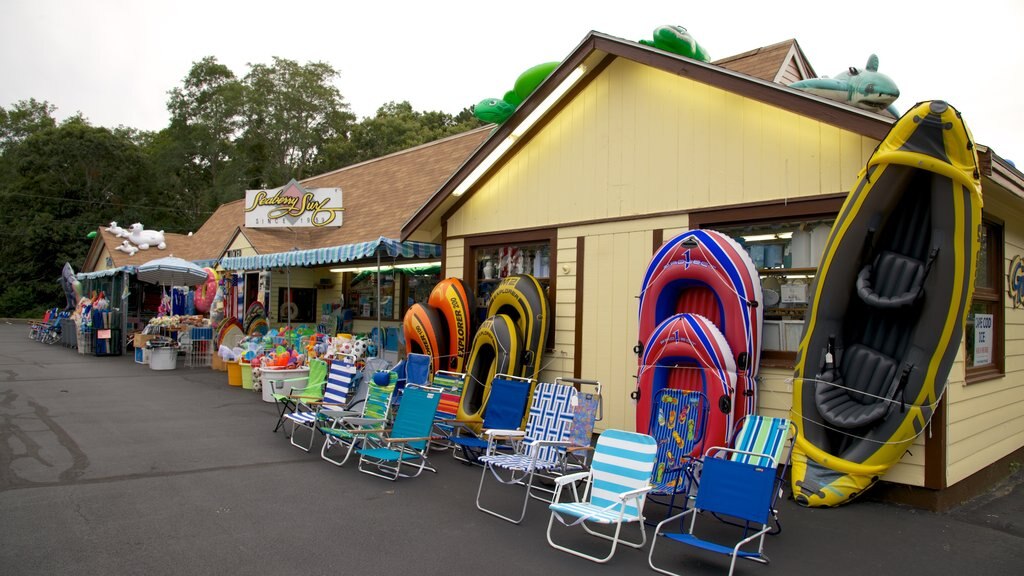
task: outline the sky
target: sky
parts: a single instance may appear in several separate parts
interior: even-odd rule
[[[833,76],[851,66],[863,67],[872,52],[880,58],[879,70],[894,79],[902,93],[894,105],[901,113],[922,100],[944,99],[961,111],[976,140],[1024,167],[1024,116],[1017,104],[1023,89],[1024,53],[1016,39],[1024,16],[1024,0],[841,3],[796,0],[708,2],[671,1],[521,0],[499,3],[461,0],[348,2],[336,0],[173,0],[4,0],[0,32],[0,106],[7,108],[19,100],[34,98],[55,104],[58,120],[80,112],[94,125],[158,130],[168,125],[167,92],[181,84],[194,62],[213,55],[241,78],[253,63],[271,63],[274,56],[302,62],[323,61],[340,71],[336,84],[351,109],[361,120],[389,101],[409,101],[417,111],[437,110],[454,114],[486,97],[501,97],[522,71],[536,64],[565,59],[591,30],[630,40],[649,39],[656,26],[682,24],[715,59],[795,37],[818,75]]]

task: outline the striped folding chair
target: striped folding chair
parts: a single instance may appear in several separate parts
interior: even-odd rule
[[[358,431],[372,428],[377,429],[384,427],[390,414],[397,375],[393,373],[378,372],[383,376],[367,384],[367,393],[362,403],[361,413],[357,414],[351,412],[333,417],[322,423],[319,429],[325,435],[321,450],[321,458],[338,466],[343,466],[357,447],[361,446],[365,439]],[[336,447],[344,451],[344,455],[339,459],[330,455]]]
[[[317,428],[323,421],[330,419],[328,415],[346,409],[348,399],[356,372],[352,359],[348,358],[332,362],[329,370],[321,359],[311,361],[310,382],[313,378],[314,366],[318,366],[317,370],[326,369],[326,382],[321,390],[319,397],[292,396],[296,406],[293,411],[283,415],[284,421],[290,424],[290,440],[293,445],[307,452],[311,449]],[[308,440],[304,445],[296,441],[296,432],[300,429],[308,430]]]
[[[612,558],[619,543],[635,548],[642,548],[646,542],[646,532],[642,512],[646,495],[651,488],[650,481],[656,458],[657,445],[653,437],[638,433],[611,429],[603,432],[597,441],[590,470],[557,478],[555,495],[549,507],[551,513],[547,530],[547,540],[552,547],[601,564]],[[552,528],[556,519],[562,524],[568,526],[581,525],[588,534],[612,541],[611,549],[605,557],[599,558],[556,543],[552,540]],[[642,535],[639,543],[619,538],[624,523],[638,523]],[[615,524],[614,534],[610,536],[591,529],[586,523]],[[566,485],[571,485],[573,501],[561,502],[561,493]],[[581,497],[576,482],[585,481],[584,491]]]
[[[732,448],[712,447],[706,453],[700,470],[700,482],[693,508],[666,518],[657,525],[648,560],[651,568],[658,572],[675,576],[675,573],[654,564],[655,548],[659,537],[706,551],[731,556],[729,575],[733,573],[737,559],[742,558],[762,563],[769,563],[764,551],[764,537],[773,531],[772,522],[778,527],[776,503],[782,492],[782,482],[788,460],[786,450],[791,424],[788,419],[747,415],[743,421]],[[713,539],[696,535],[697,513],[705,511],[725,522],[741,528],[738,542],[723,543],[721,533]],[[686,531],[664,531],[665,526],[676,522]],[[757,550],[743,549],[744,545],[757,541]],[[690,522],[684,523],[683,518],[690,514]]]
[[[709,408],[706,396],[701,392],[667,388],[659,391],[656,396],[649,429],[658,444],[657,458],[652,480],[653,487],[647,499],[668,506],[668,515],[672,514],[676,496],[684,496],[682,507],[686,506],[686,498],[695,482],[695,468],[704,452],[705,428],[708,420]]]
[[[486,454],[478,459],[484,467],[482,472],[476,499],[477,508],[507,521],[518,524],[523,520],[533,487],[534,477],[538,471],[562,467],[565,448],[570,447],[569,436],[574,416],[573,408],[577,390],[571,386],[563,384],[541,383],[535,387],[525,431],[488,429],[484,432],[488,439]],[[525,483],[526,487],[519,517],[514,519],[480,503],[485,479],[490,475],[501,484],[509,485]],[[518,438],[522,440],[514,444],[514,453],[498,453],[496,441],[501,438]]]
[[[453,427],[451,423],[457,418],[457,412],[465,382],[466,374],[448,371],[440,370],[434,375],[432,386],[441,390],[441,397],[435,417],[433,431],[434,439],[431,440],[431,450],[445,450],[452,447],[447,438],[451,436]]]

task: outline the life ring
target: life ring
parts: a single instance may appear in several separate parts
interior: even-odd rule
[[[505,278],[492,292],[487,312],[488,316],[506,315],[517,324],[522,335],[522,349],[521,370],[512,374],[538,381],[541,366],[541,358],[547,340],[549,317],[549,305],[545,290],[538,280],[531,275],[516,275]]]
[[[290,321],[294,321],[297,317],[299,313],[299,309],[295,302],[288,302],[281,304],[279,312],[278,322]]]
[[[483,412],[489,396],[491,382],[496,374],[504,374],[517,375],[520,370],[522,340],[518,325],[509,317],[504,314],[490,317],[482,323],[475,334],[466,367],[466,380],[459,403],[457,418],[470,424],[474,429],[478,429],[483,419]]]
[[[643,353],[638,381],[640,395],[636,407],[636,431],[648,433],[654,401],[659,391],[666,388],[701,391],[710,403],[705,440],[705,446],[727,446],[728,433],[733,424],[733,406],[737,379],[736,368],[723,335],[711,321],[699,315],[685,313],[671,316],[656,327]]]
[[[472,314],[475,309],[473,293],[462,279],[452,277],[442,280],[433,288],[428,298],[428,305],[438,309],[446,322],[447,346],[447,355],[441,359],[442,369],[454,372],[462,372],[465,366],[469,349],[472,339]]]
[[[435,373],[442,368],[441,358],[446,355],[445,323],[441,313],[438,309],[428,304],[415,303],[411,306],[403,318],[403,330],[406,354],[415,353],[431,356],[432,360],[432,372]]]

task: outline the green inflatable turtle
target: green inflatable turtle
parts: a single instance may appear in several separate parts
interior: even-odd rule
[[[673,25],[664,25],[656,28],[653,33],[653,40],[640,40],[639,43],[705,62],[710,62],[710,56],[696,41],[688,32],[685,27]]]
[[[548,62],[531,67],[519,75],[512,90],[507,91],[502,98],[486,98],[474,106],[474,115],[482,121],[500,124],[507,120],[515,110],[558,66],[560,62]]]

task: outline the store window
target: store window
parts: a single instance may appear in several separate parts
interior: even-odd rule
[[[296,288],[278,287],[278,305],[277,322],[296,324],[303,323],[312,323],[316,321],[317,299],[316,288]]]
[[[380,301],[380,317],[385,320],[397,320],[395,301],[396,294],[395,285],[395,274],[393,270],[382,271],[378,276],[377,271],[362,271],[355,274],[351,278],[345,299],[346,307],[352,311],[352,315],[358,319],[375,319],[377,315],[377,299],[379,293]],[[380,285],[378,293],[378,280]]]
[[[1002,376],[1004,372],[1003,331],[1003,229],[1001,223],[985,218],[979,232],[980,243],[973,299],[967,317],[965,332],[966,360],[966,379],[969,384]]]
[[[485,321],[491,293],[502,279],[509,276],[521,274],[527,274],[535,276],[547,292],[550,311],[554,311],[554,282],[555,256],[554,252],[555,240],[554,232],[542,231],[534,233],[523,233],[475,238],[467,242],[467,265],[466,276],[475,291],[476,307],[475,322]],[[553,330],[549,330],[548,348],[553,345]]]

